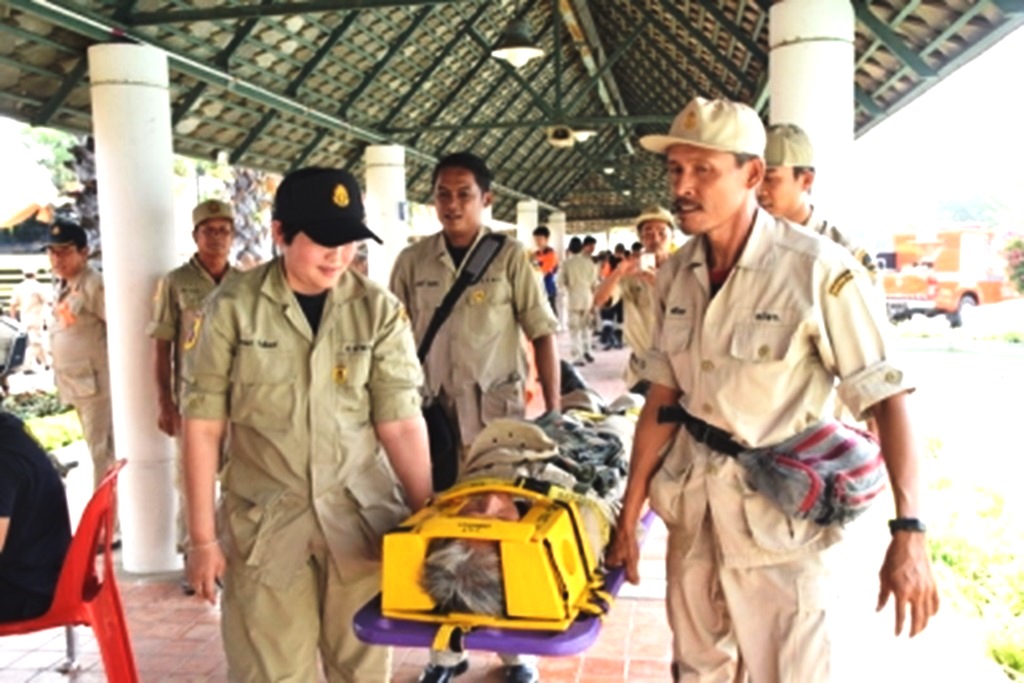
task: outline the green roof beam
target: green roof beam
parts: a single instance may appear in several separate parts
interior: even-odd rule
[[[338,108],[337,115],[342,117],[347,116],[349,110],[388,65],[391,60],[401,51],[414,33],[435,9],[435,5],[428,5],[417,13],[411,20],[408,26],[398,35],[385,55],[375,63],[373,67],[366,73],[363,79],[359,84],[346,98],[342,105]]]
[[[620,44],[612,55],[608,57],[591,78],[588,84],[562,109],[566,112],[573,111],[585,95],[593,88],[602,82],[604,76],[636,42],[652,19],[654,14],[647,14],[643,21],[637,24],[629,36],[624,42]]]
[[[422,72],[407,90],[381,123],[380,128],[386,130],[413,97],[420,91],[422,87],[433,75],[443,62],[468,33],[488,8],[488,4],[481,4],[477,9],[465,22],[427,69]]]
[[[176,23],[192,23],[196,22],[297,15],[327,12],[380,9],[390,7],[446,4],[455,0],[314,0],[307,2],[287,2],[264,5],[233,5],[191,10],[165,10],[146,12],[136,12],[130,18],[129,23],[133,26],[141,26]]]
[[[934,78],[938,75],[937,71],[925,62],[922,56],[910,49],[899,35],[885,22],[872,13],[865,0],[854,0],[853,4],[856,18],[868,28],[890,51],[907,65],[919,76],[923,78]]]
[[[749,77],[729,59],[723,55],[711,41],[704,35],[703,31],[693,27],[684,13],[674,4],[674,3],[670,2],[662,5],[711,56],[736,78],[740,87],[752,93],[755,88]],[[710,78],[711,70],[706,67],[700,59],[693,60],[689,60],[695,64]],[[734,99],[738,99],[736,92]]]
[[[56,91],[44,104],[32,119],[32,126],[46,126],[55,114],[82,80],[88,69],[88,58],[83,55],[65,77]]]

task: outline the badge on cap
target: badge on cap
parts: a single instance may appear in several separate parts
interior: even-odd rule
[[[694,109],[690,109],[685,115],[682,122],[682,126],[684,130],[692,130],[697,127],[698,119],[697,113]]]
[[[188,335],[183,344],[183,349],[187,351],[192,349],[197,344],[202,322],[202,314],[200,313],[194,318]]]
[[[51,235],[57,235],[61,232],[58,226],[54,226],[51,230]]]
[[[342,208],[346,208],[350,202],[349,194],[347,188],[341,184],[337,184],[333,193],[333,202],[338,206]]]

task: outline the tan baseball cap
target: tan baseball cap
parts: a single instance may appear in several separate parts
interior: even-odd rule
[[[192,218],[194,229],[207,220],[214,218],[222,218],[234,221],[234,216],[231,204],[214,199],[201,202],[192,210]]]
[[[805,131],[795,124],[772,124],[767,130],[764,156],[767,167],[814,167],[813,147],[809,138]]]
[[[667,135],[648,135],[641,138],[640,143],[646,150],[663,154],[673,145],[684,144],[730,153],[748,154],[761,157],[765,147],[765,130],[762,122],[755,110],[745,104],[723,99],[710,100],[697,96],[676,116]]]
[[[675,228],[675,223],[674,216],[666,209],[660,206],[652,206],[644,209],[634,222],[634,227],[639,230],[642,225],[648,221],[660,221],[665,223],[671,228]]]

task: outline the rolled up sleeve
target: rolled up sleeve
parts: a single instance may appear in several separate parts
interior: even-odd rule
[[[420,416],[421,403],[419,387],[423,384],[423,373],[416,354],[415,343],[407,312],[395,297],[389,296],[383,302],[383,320],[374,348],[369,383],[373,423],[382,423]]]
[[[238,335],[233,312],[222,297],[214,296],[204,304],[199,321],[193,331],[195,335],[194,346],[185,349],[188,353],[183,364],[182,411],[185,418],[226,420],[229,413],[230,378]],[[192,340],[186,340],[185,346],[189,347]]]
[[[506,248],[511,250],[509,268],[509,276],[512,283],[517,322],[527,337],[532,341],[541,337],[557,333],[558,322],[548,302],[542,280],[533,266],[525,249],[517,242],[513,242],[511,246]]]
[[[858,419],[863,419],[872,406],[890,397],[913,390],[891,357],[887,339],[891,326],[885,315],[884,301],[865,270],[844,250],[842,259],[830,266],[823,265],[820,293],[825,334],[820,336],[818,349],[823,361],[839,379],[838,396]]]
[[[146,328],[146,332],[149,337],[173,342],[176,336],[180,319],[180,313],[175,304],[168,279],[164,277],[159,281],[153,299],[153,311],[151,320]]]

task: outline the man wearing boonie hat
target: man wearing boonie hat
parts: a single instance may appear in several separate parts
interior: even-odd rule
[[[88,262],[89,250],[86,232],[79,225],[59,219],[49,230],[47,250],[53,272],[58,280],[58,288],[49,331],[54,378],[61,400],[75,409],[81,423],[83,436],[88,446],[93,464],[94,485],[98,485],[115,460],[110,395],[110,387],[103,277]]]
[[[272,236],[281,255],[220,285],[208,299],[188,336],[182,402],[189,539],[188,576],[198,595],[214,603],[219,580],[223,577],[222,632],[231,681],[316,680],[318,655],[328,682],[383,683],[390,678],[390,650],[359,643],[350,627],[354,613],[379,591],[381,535],[424,504],[431,491],[429,454],[418,394],[422,377],[406,312],[392,294],[349,268],[360,240],[379,238],[367,228],[360,187],[347,171],[306,167],[284,177],[274,198]],[[214,485],[223,441],[230,427],[226,464],[221,475],[220,529],[215,523]]]
[[[765,131],[756,111],[741,103],[694,98],[676,118],[668,134],[642,137],[642,146],[665,157],[673,209],[683,232],[694,237],[658,269],[653,348],[644,356],[642,374],[651,384],[635,436],[628,487],[609,563],[626,565],[628,579],[637,582],[638,548],[634,530],[647,498],[669,529],[667,564],[667,605],[674,641],[673,674],[676,682],[736,680],[743,666],[753,681],[828,681],[830,658],[825,607],[823,551],[840,539],[840,528],[788,516],[748,485],[739,462],[721,452],[723,439],[746,450],[777,444],[823,419],[837,379],[839,397],[858,417],[869,413],[877,420],[898,518],[890,523],[891,541],[880,572],[879,609],[894,596],[898,633],[910,608],[911,636],[923,630],[939,605],[923,531],[917,454],[907,416],[905,384],[884,343],[885,318],[867,274],[843,248],[758,208],[756,192],[764,174]],[[686,427],[657,421],[662,407],[682,415]]]
[[[641,256],[622,259],[617,266],[602,282],[595,294],[593,306],[600,308],[610,299],[621,298],[623,306],[623,335],[631,353],[625,372],[626,386],[635,393],[645,393],[644,386],[641,382],[640,369],[643,354],[650,348],[654,323],[654,285],[657,268],[668,259],[675,223],[672,213],[660,206],[652,206],[643,210],[633,223],[643,246]],[[643,253],[653,256],[653,266],[645,263]]]
[[[874,276],[877,266],[868,252],[852,243],[842,232],[823,217],[816,213],[810,197],[815,176],[813,145],[803,129],[796,125],[782,123],[769,126],[766,133],[765,161],[766,167],[765,176],[758,190],[758,199],[762,207],[776,217],[788,219],[832,240],[848,249],[861,264]]]
[[[230,281],[239,272],[228,262],[234,233],[234,214],[230,204],[211,198],[196,205],[192,212],[193,238],[198,250],[188,261],[159,279],[153,299],[153,314],[146,333],[153,339],[155,380],[158,392],[158,428],[170,437],[178,437],[180,433],[180,401],[182,366],[189,338],[196,323],[203,300],[222,282]],[[187,539],[181,469],[180,441],[177,459],[176,487],[179,493],[179,505],[176,540],[179,552],[184,552]],[[182,590],[190,594],[192,590],[186,581]]]

